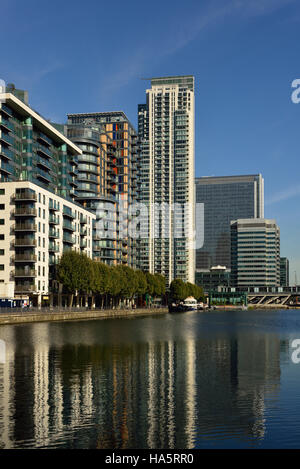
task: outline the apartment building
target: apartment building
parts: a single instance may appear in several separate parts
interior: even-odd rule
[[[164,275],[169,283],[175,278],[180,278],[185,281],[194,282],[195,269],[194,228],[194,76],[183,76],[151,78],[151,88],[146,90],[146,103],[138,105],[138,130],[141,155],[140,160],[139,195],[139,201],[147,207],[148,213],[148,230],[145,229],[146,219],[143,223],[144,232],[140,240],[140,255],[141,269]],[[185,229],[177,228],[181,224]]]
[[[73,203],[29,181],[17,181],[0,183],[0,297],[18,298],[29,297],[34,304],[40,304],[43,298],[54,291],[53,275],[59,259],[62,253],[70,249],[85,253],[88,257],[92,257],[92,234],[94,215],[79,205]]]
[[[0,182],[24,180],[29,181],[70,200],[74,199],[77,185],[76,178],[77,156],[82,153],[79,148],[29,106],[27,92],[20,90],[15,90],[14,85],[9,85],[6,90],[8,92],[0,94]]]
[[[134,268],[138,267],[136,243],[135,239],[128,235],[128,207],[137,200],[137,156],[138,152],[137,145],[137,133],[124,112],[117,111],[115,112],[106,112],[79,114],[69,114],[67,124],[67,136],[83,151],[78,160],[77,175],[77,195],[76,200],[84,206],[91,209],[98,214],[96,223],[98,227],[95,234],[94,247],[94,256],[109,264],[124,263]],[[107,229],[102,228],[107,224]]]

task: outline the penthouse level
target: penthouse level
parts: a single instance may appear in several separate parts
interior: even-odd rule
[[[81,150],[46,120],[42,117],[28,105],[26,91],[16,90],[12,84],[5,90],[10,92],[0,93],[0,182],[5,182],[23,180],[28,180],[46,189],[72,200],[75,196],[75,192],[77,187],[76,176],[78,162],[77,157],[81,154]]]

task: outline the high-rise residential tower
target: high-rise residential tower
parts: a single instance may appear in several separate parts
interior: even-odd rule
[[[196,198],[196,204],[204,204],[204,219],[200,228],[203,228],[204,235],[203,246],[197,250],[196,257],[196,271],[209,271],[209,269],[214,266],[220,265],[230,269],[231,265],[230,228],[231,221],[240,218],[264,218],[264,180],[260,174],[255,175],[244,175],[217,177],[204,177],[196,178],[195,184]]]
[[[78,184],[76,200],[86,207],[97,213],[97,222],[99,222],[99,216],[105,215],[103,227],[108,223],[109,228],[100,232],[98,228],[94,242],[94,256],[107,263],[121,263],[126,264],[134,268],[138,267],[137,263],[136,240],[128,235],[128,206],[137,201],[137,133],[127,117],[121,110],[114,112],[105,112],[68,115],[67,132],[68,137],[82,150],[77,170],[77,178]]]
[[[194,282],[194,275],[195,265],[194,260],[195,252],[193,243],[194,229],[194,76],[181,76],[151,78],[151,88],[146,90],[146,104],[138,105],[138,128],[140,148],[140,174],[138,187],[139,193],[139,201],[147,207],[148,213],[148,223],[142,219],[142,226],[140,244],[140,266],[144,270],[164,275],[169,283],[175,278],[180,278],[185,281]]]

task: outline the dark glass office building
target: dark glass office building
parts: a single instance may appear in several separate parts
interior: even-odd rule
[[[204,224],[204,239],[203,246],[196,251],[196,270],[209,269],[213,266],[220,265],[230,269],[231,263],[230,230],[230,225],[231,221],[241,218],[264,218],[264,181],[261,175],[256,175],[248,175],[217,177],[206,177],[196,178],[196,204],[204,204],[204,221],[200,221],[201,227],[196,222],[196,230],[202,229]]]
[[[289,286],[289,260],[285,257],[280,257],[280,286],[287,287]]]

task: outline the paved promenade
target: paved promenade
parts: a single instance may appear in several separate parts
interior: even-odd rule
[[[164,314],[168,313],[168,308],[143,308],[141,309],[126,309],[104,310],[87,310],[69,311],[66,309],[57,311],[57,310],[50,311],[49,309],[45,310],[41,309],[40,311],[30,311],[24,310],[20,312],[0,312],[0,325],[9,324],[17,324],[37,322],[58,321],[88,320],[116,318],[127,318],[139,316],[144,316],[158,314]]]

